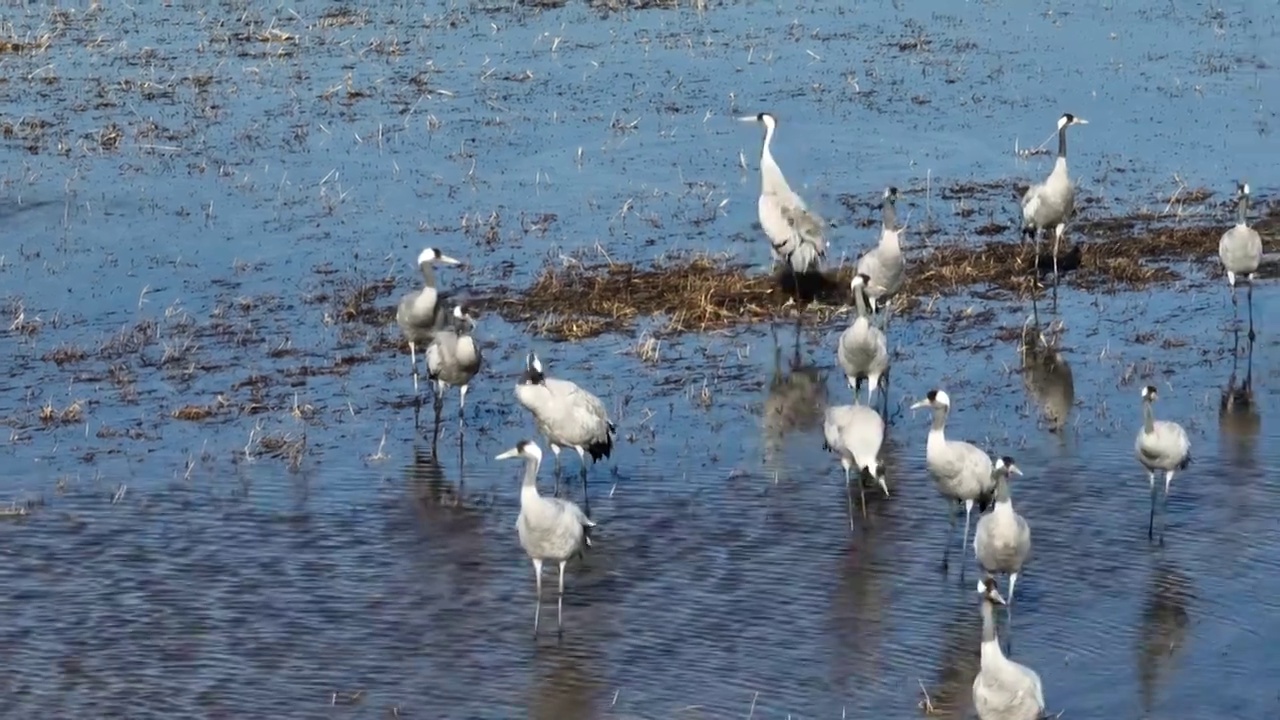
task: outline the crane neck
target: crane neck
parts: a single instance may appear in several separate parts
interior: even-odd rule
[[[1154,433],[1154,416],[1152,399],[1147,398],[1144,402],[1143,412],[1144,420],[1144,432],[1149,433]]]
[[[882,203],[882,228],[887,231],[896,231],[897,227],[896,212],[895,203],[892,198],[886,197]]]
[[[1057,157],[1064,160],[1067,156],[1067,125],[1063,125],[1058,131],[1058,153]]]
[[[856,309],[858,318],[869,318],[869,313],[866,298],[866,290],[865,285],[860,285],[854,288],[854,296]]]
[[[949,412],[949,406],[942,406],[933,408],[933,415],[931,427],[931,433],[937,433],[940,437],[943,436],[944,431]]]
[[[995,482],[994,499],[996,503],[996,507],[1007,506],[1011,507],[1011,496],[1008,484],[1008,471],[1003,468],[995,472]]]
[[[420,270],[424,280],[424,288],[436,288],[436,277],[434,268],[431,262],[424,262],[420,264]]]
[[[994,615],[994,607],[992,601],[984,597],[981,603],[983,656],[987,656],[988,648],[993,646],[994,652],[1003,660],[1003,654],[998,645]]]
[[[765,132],[762,149],[762,158],[765,157],[772,161],[771,145],[775,131],[776,126],[767,122],[765,125]]]
[[[765,124],[765,135],[762,147],[760,166],[763,193],[770,194],[784,195],[790,192],[789,186],[771,150],[771,145],[775,131],[775,127],[769,124]]]
[[[1237,207],[1237,220],[1239,225],[1243,226],[1247,226],[1247,216],[1248,212],[1249,198],[1247,194],[1241,193],[1238,200]]]
[[[535,457],[526,457],[522,481],[522,494],[531,492],[535,496],[538,494],[536,480],[540,464],[540,459]]]

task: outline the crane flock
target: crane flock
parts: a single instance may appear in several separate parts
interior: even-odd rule
[[[945,389],[934,387],[910,407],[932,413],[924,450],[926,468],[947,508],[951,532],[944,544],[943,569],[947,570],[959,511],[966,516],[960,547],[967,548],[974,507],[980,512],[972,542],[974,560],[985,575],[978,583],[982,624],[981,669],[973,685],[973,701],[982,720],[1018,720],[1039,717],[1045,708],[1041,681],[1035,672],[1006,658],[996,639],[993,607],[1012,604],[1017,580],[1031,556],[1031,527],[1012,507],[1011,480],[1024,474],[1011,456],[993,457],[974,444],[946,437],[946,423],[954,403]],[[866,486],[873,482],[888,498],[890,489],[881,455],[885,432],[891,359],[887,334],[888,315],[909,276],[897,214],[898,188],[883,190],[879,241],[858,258],[850,287],[856,315],[837,340],[836,359],[852,391],[852,404],[827,407],[822,427],[825,449],[836,455],[844,471],[850,524],[853,528],[852,485],[857,479],[862,516],[866,519]],[[565,567],[591,545],[586,458],[596,462],[611,455],[617,430],[600,398],[571,380],[549,377],[537,355],[530,351],[513,393],[553,452],[559,496],[560,450],[571,447],[579,456],[585,511],[572,501],[539,495],[536,482],[543,454],[536,441],[523,440],[496,459],[524,459],[517,530],[519,541],[533,563],[538,601],[533,627],[537,634],[544,561],[559,565],[558,619],[562,618]],[[449,296],[436,288],[435,264],[458,266],[460,262],[430,247],[417,256],[425,286],[401,299],[395,318],[410,349],[416,399],[418,394],[417,351],[424,346],[429,376],[434,383],[437,434],[443,393],[450,386],[459,386],[461,416],[469,383],[481,371],[482,355],[470,334],[477,323],[460,303],[449,308]],[[774,115],[764,112],[738,119],[763,125],[757,215],[773,261],[793,275],[823,271],[828,249],[826,223],[792,190],[771,151],[779,123]],[[1020,202],[1023,238],[1034,240],[1038,260],[1041,236],[1053,232],[1052,266],[1056,286],[1061,242],[1074,213],[1076,192],[1067,168],[1067,129],[1088,121],[1066,112],[1057,121],[1058,152],[1050,175],[1027,190]],[[1192,459],[1187,431],[1176,422],[1154,419],[1155,385],[1141,390],[1141,418],[1134,445],[1135,457],[1148,476],[1151,498],[1148,537],[1153,540],[1158,490],[1155,473],[1163,471],[1166,503],[1175,473],[1186,469]],[[1252,286],[1262,255],[1262,238],[1248,223],[1250,187],[1242,181],[1237,187],[1237,224],[1223,234],[1218,252],[1236,305],[1236,283],[1248,282],[1249,336],[1253,341]],[[1007,599],[998,592],[994,575],[1009,576]],[[865,404],[860,401],[863,381],[869,386]],[[882,409],[874,409],[877,390],[881,392]]]

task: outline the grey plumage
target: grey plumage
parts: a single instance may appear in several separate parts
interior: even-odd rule
[[[1021,202],[1024,235],[1032,236],[1036,243],[1036,257],[1039,257],[1040,231],[1052,228],[1054,232],[1053,263],[1055,282],[1058,274],[1057,263],[1060,242],[1067,223],[1073,215],[1076,190],[1068,175],[1066,129],[1072,125],[1087,124],[1085,120],[1066,113],[1058,120],[1058,153],[1053,169],[1045,181],[1031,186],[1026,192]]]
[[[460,416],[464,415],[466,395],[471,381],[480,370],[482,363],[482,353],[471,334],[475,323],[474,318],[468,314],[463,305],[459,304],[453,310],[454,328],[437,330],[426,352],[426,361],[429,379],[435,382],[435,408],[438,421],[445,391],[453,385],[460,389]]]
[[[1248,282],[1249,320],[1249,338],[1254,339],[1252,304],[1252,293],[1254,276],[1261,262],[1263,251],[1263,246],[1260,234],[1248,225],[1247,219],[1250,193],[1249,184],[1242,182],[1237,187],[1237,224],[1224,233],[1219,243],[1219,255],[1231,289],[1232,306],[1237,308],[1236,285],[1238,276],[1244,276]]]
[[[424,287],[402,296],[397,308],[396,323],[410,346],[415,397],[419,389],[416,355],[417,347],[427,347],[433,339],[436,332],[444,327],[447,318],[440,304],[433,263],[439,262],[454,265],[460,264],[458,260],[443,254],[438,249],[426,248],[418,256],[417,263],[424,280]]]
[[[747,122],[759,122],[765,126],[765,134],[760,159],[761,191],[758,202],[759,221],[770,243],[773,260],[784,260],[795,273],[821,271],[828,247],[824,234],[824,223],[790,187],[771,152],[771,143],[776,130],[776,118],[767,112],[759,114],[738,119]]]
[[[536,354],[530,352],[527,358],[526,371],[514,390],[518,401],[533,414],[538,431],[545,436],[556,458],[557,476],[559,468],[559,453],[562,446],[576,449],[581,461],[581,474],[585,497],[587,472],[586,456],[590,455],[593,461],[609,457],[612,451],[616,429],[609,419],[604,404],[598,397],[570,381],[547,377]]]
[[[1009,489],[1009,476],[1023,474],[1012,458],[1006,456],[996,460],[993,471],[995,477],[994,506],[991,511],[981,516],[975,529],[974,544],[975,555],[981,567],[989,574],[1005,573],[1009,575],[1009,603],[1013,601],[1017,578],[1031,551],[1031,537],[1029,525],[1023,517],[1014,510]]]
[[[575,503],[561,499],[544,497],[539,494],[536,482],[542,456],[540,448],[533,441],[521,441],[512,449],[498,455],[495,459],[523,458],[525,462],[520,499],[520,511],[515,525],[520,543],[532,561],[535,572],[537,603],[535,607],[534,634],[538,632],[542,590],[541,576],[544,562],[556,563],[559,568],[558,629],[562,630],[562,619],[565,570],[568,560],[581,555],[591,544],[589,529],[596,526]]]
[[[1005,601],[997,591],[994,580],[988,577],[978,582],[978,591],[982,597],[981,610],[983,628],[980,653],[981,667],[973,683],[973,698],[975,709],[980,720],[1035,720],[1043,716],[1044,702],[1042,683],[1037,673],[1025,666],[1008,659],[1001,650],[995,628],[994,609],[995,604],[1005,605]]]
[[[878,460],[885,434],[885,425],[882,417],[872,408],[857,404],[828,407],[825,412],[823,428],[825,444],[824,448],[838,455],[845,473],[847,492],[851,484],[852,470],[857,469],[862,515],[866,518],[865,480],[872,479],[879,484],[887,498],[889,494],[884,469]]]
[[[956,521],[954,506],[958,503],[964,507],[965,523],[961,547],[967,546],[972,509],[976,503],[987,504],[994,490],[993,465],[990,457],[976,446],[962,441],[948,440],[945,435],[945,427],[951,404],[946,391],[935,389],[929,391],[924,399],[912,405],[911,409],[930,407],[933,417],[926,445],[926,464],[938,490],[947,500],[949,508],[950,530],[953,535]],[[949,535],[944,556],[944,566],[951,546]]]
[[[1158,396],[1157,387],[1148,385],[1142,389],[1143,413],[1143,424],[1135,440],[1135,456],[1148,473],[1150,491],[1149,540],[1153,535],[1153,530],[1157,489],[1154,473],[1161,470],[1165,471],[1164,500],[1166,506],[1171,483],[1175,473],[1188,467],[1191,460],[1189,439],[1184,428],[1175,422],[1154,419],[1153,404]]]
[[[837,360],[846,375],[849,386],[854,390],[856,399],[860,383],[864,378],[868,383],[868,405],[872,401],[876,390],[889,368],[889,357],[886,337],[883,331],[871,324],[865,293],[868,277],[857,273],[851,282],[857,313],[855,320],[839,337],[837,351]]]
[[[900,244],[902,228],[897,225],[896,212],[897,188],[891,186],[885,190],[882,202],[882,224],[878,244],[859,259],[856,273],[867,276],[866,292],[872,312],[878,311],[880,306],[892,298],[902,287],[905,277],[905,259]]]

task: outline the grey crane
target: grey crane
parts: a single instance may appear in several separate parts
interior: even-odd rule
[[[1024,518],[1014,510],[1009,490],[1009,476],[1023,474],[1011,457],[1005,456],[996,460],[993,470],[995,478],[994,505],[991,511],[981,516],[975,528],[974,543],[975,555],[981,567],[990,575],[1005,573],[1009,575],[1009,590],[1008,601],[1012,604],[1017,578],[1031,551],[1031,536],[1029,526]]]
[[[460,392],[459,418],[465,419],[465,398],[471,381],[481,368],[483,358],[481,351],[471,334],[474,330],[476,320],[467,311],[462,303],[453,307],[453,329],[443,329],[436,331],[434,338],[425,353],[429,379],[435,382],[435,397],[434,404],[437,433],[445,391],[452,386],[458,387]]]
[[[568,560],[582,555],[585,548],[591,546],[590,531],[595,525],[575,503],[566,500],[540,496],[537,487],[537,476],[543,453],[535,442],[523,439],[513,448],[497,456],[497,460],[523,458],[525,463],[520,500],[520,511],[515,525],[520,543],[530,558],[534,567],[537,597],[534,622],[534,636],[538,631],[542,594],[542,570],[544,562],[558,563],[559,568],[559,583],[557,623],[558,632],[562,632],[563,603],[565,570]]]
[[[1221,237],[1219,245],[1219,255],[1230,286],[1233,308],[1239,309],[1236,293],[1236,285],[1238,276],[1244,276],[1248,282],[1249,338],[1252,342],[1256,337],[1253,324],[1252,292],[1254,276],[1261,262],[1263,251],[1262,239],[1259,233],[1248,225],[1247,219],[1250,194],[1250,189],[1248,183],[1240,182],[1237,188],[1237,223]]]
[[[777,119],[770,113],[762,112],[756,115],[741,117],[740,121],[761,123],[765,129],[760,161],[761,191],[758,202],[758,218],[770,243],[773,260],[784,260],[794,274],[821,271],[828,244],[824,236],[824,223],[789,186],[771,151],[771,145],[777,126]]]
[[[905,258],[900,244],[902,228],[898,226],[896,216],[896,204],[898,193],[897,187],[887,187],[882,198],[882,224],[878,244],[862,256],[857,263],[857,274],[867,276],[866,292],[872,313],[881,311],[880,306],[890,301],[902,287],[905,277]],[[882,321],[887,325],[887,314]]]
[[[995,580],[989,577],[979,580],[977,588],[981,598],[981,611],[983,627],[980,651],[980,669],[973,683],[973,700],[979,720],[1036,720],[1042,716],[1044,709],[1043,687],[1039,675],[1026,666],[1008,659],[1000,647],[995,627],[994,606],[1006,604],[996,588]]]
[[[1185,429],[1176,422],[1154,419],[1153,404],[1159,396],[1156,386],[1148,385],[1142,389],[1143,415],[1143,424],[1135,440],[1135,455],[1148,474],[1150,490],[1149,539],[1153,538],[1153,530],[1157,490],[1155,475],[1157,471],[1164,470],[1165,476],[1163,503],[1166,507],[1171,483],[1176,471],[1185,470],[1191,462],[1190,443]]]
[[[590,455],[594,462],[610,456],[617,427],[609,420],[605,406],[599,398],[571,381],[547,377],[536,354],[531,351],[526,359],[526,371],[514,391],[521,405],[532,413],[538,431],[545,436],[555,457],[557,485],[560,471],[559,454],[562,447],[570,447],[578,452],[581,462],[581,475],[585,503],[588,509],[586,455]]]
[[[1089,122],[1065,112],[1058,121],[1058,153],[1053,169],[1044,182],[1033,185],[1027,190],[1021,202],[1024,235],[1032,237],[1035,241],[1037,262],[1040,254],[1040,232],[1052,228],[1054,233],[1053,258],[1053,269],[1055,285],[1058,279],[1058,259],[1060,242],[1067,223],[1073,215],[1076,190],[1068,174],[1066,129],[1073,125],[1083,125]]]
[[[951,406],[949,395],[941,389],[931,389],[924,399],[912,405],[911,409],[932,408],[932,424],[928,435],[926,449],[926,464],[938,491],[947,499],[950,522],[950,531],[944,553],[943,568],[947,567],[951,542],[955,527],[958,505],[964,507],[965,523],[961,546],[963,549],[967,544],[972,510],[976,502],[980,504],[980,511],[988,504],[995,487],[992,460],[986,453],[970,443],[946,439],[945,426]]]
[[[872,403],[876,391],[889,369],[889,357],[886,337],[883,331],[871,324],[866,297],[866,289],[869,278],[862,274],[856,274],[850,283],[854,297],[857,315],[854,321],[839,337],[837,351],[837,361],[844,371],[849,385],[854,391],[856,399],[861,381],[865,379],[869,385],[868,404]],[[887,409],[887,389],[885,396]]]
[[[417,263],[424,280],[423,287],[403,296],[397,308],[396,321],[410,348],[415,397],[419,392],[419,382],[416,355],[417,347],[427,347],[434,337],[436,331],[442,328],[446,318],[439,305],[439,295],[434,268],[436,262],[457,266],[461,262],[433,248],[426,248],[418,256]]]
[[[851,492],[851,473],[854,468],[858,470],[860,501],[862,516],[866,519],[865,480],[872,479],[878,483],[887,498],[890,494],[887,486],[884,467],[878,460],[885,434],[885,424],[880,414],[870,407],[855,404],[829,407],[825,411],[823,428],[824,436],[824,449],[838,454],[845,474],[847,498],[850,506],[849,520],[851,531],[853,527]]]

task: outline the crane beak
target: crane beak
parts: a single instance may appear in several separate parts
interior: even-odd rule
[[[1074,124],[1081,124],[1079,125],[1089,124],[1089,121],[1086,120],[1078,117],[1074,119]]]
[[[1016,465],[1010,464],[1008,468],[1009,473],[1014,475],[1023,476],[1023,472]]]
[[[743,116],[737,118],[738,121],[743,122],[758,122],[757,116]]]
[[[515,458],[519,456],[519,451],[515,448],[514,448],[502,453],[495,457],[495,460],[499,460]]]
[[[446,255],[441,254],[438,259],[442,263],[453,265],[459,265],[462,263],[459,260]]]
[[[917,402],[910,406],[910,409],[914,410],[929,407],[930,403],[928,399],[924,399]]]

